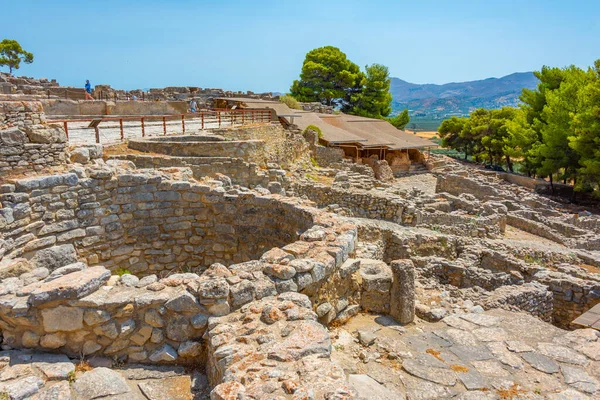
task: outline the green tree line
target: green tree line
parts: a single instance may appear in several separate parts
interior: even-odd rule
[[[392,96],[390,92],[391,79],[389,75],[388,67],[376,63],[365,66],[365,72],[361,71],[360,67],[347,58],[346,54],[338,48],[331,46],[326,46],[308,51],[303,63],[300,78],[294,81],[290,89],[290,95],[299,102],[319,102],[323,104],[333,106],[345,113],[372,118],[384,119],[389,116],[392,110]],[[399,129],[403,129],[409,121],[408,109],[396,116],[387,120]]]
[[[583,69],[573,66],[562,68],[545,67],[534,73],[540,82],[535,90],[524,89],[520,97],[521,103],[518,108],[505,107],[499,110],[476,109],[466,118],[455,117],[443,121],[439,129],[442,145],[459,151],[479,162],[502,165],[512,172],[519,172],[532,177],[546,178],[553,182],[558,180],[574,185],[576,192],[591,192],[600,197],[600,59],[591,68]]]

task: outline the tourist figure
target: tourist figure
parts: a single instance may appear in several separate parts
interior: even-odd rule
[[[192,113],[196,113],[197,108],[197,104],[194,98],[193,98],[190,103],[190,109]]]
[[[91,95],[91,85],[89,81],[90,80],[86,80],[85,89],[85,99],[88,100],[94,100],[94,99]]]

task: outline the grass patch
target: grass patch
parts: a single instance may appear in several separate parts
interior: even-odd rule
[[[302,109],[301,105],[299,103],[295,98],[288,94],[282,96],[280,96],[279,100],[290,108],[293,109]]]
[[[115,270],[114,269],[114,274],[121,276],[127,274],[131,274],[131,271],[125,268],[119,268]]]

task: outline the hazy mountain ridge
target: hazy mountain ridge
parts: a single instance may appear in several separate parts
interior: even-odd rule
[[[489,108],[500,108],[504,106],[516,106],[520,95],[523,88],[534,89],[537,85],[538,81],[531,71],[522,73],[514,73],[501,78],[490,78],[482,80],[463,82],[455,82],[441,85],[431,84],[413,84],[397,78],[392,78],[391,91],[393,98],[393,109],[397,111],[407,108],[411,111],[411,115],[440,118],[450,114],[467,114],[474,109],[482,107]]]

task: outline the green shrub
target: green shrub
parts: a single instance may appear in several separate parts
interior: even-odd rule
[[[128,269],[124,268],[118,268],[120,269],[116,269],[114,272],[116,275],[121,276],[127,274],[131,274],[131,273]]]
[[[320,167],[317,161],[314,157],[311,157],[311,162],[313,166],[314,167],[318,168]]]
[[[304,131],[304,133],[308,131],[308,130],[312,130],[316,132],[317,132],[319,140],[320,139],[322,139],[323,135],[322,136],[322,132],[320,128],[316,126],[311,124],[312,125],[307,126],[307,127]]]
[[[295,98],[290,95],[282,95],[284,96],[280,96],[279,100],[290,108],[293,109],[302,109],[302,108],[299,103]]]

